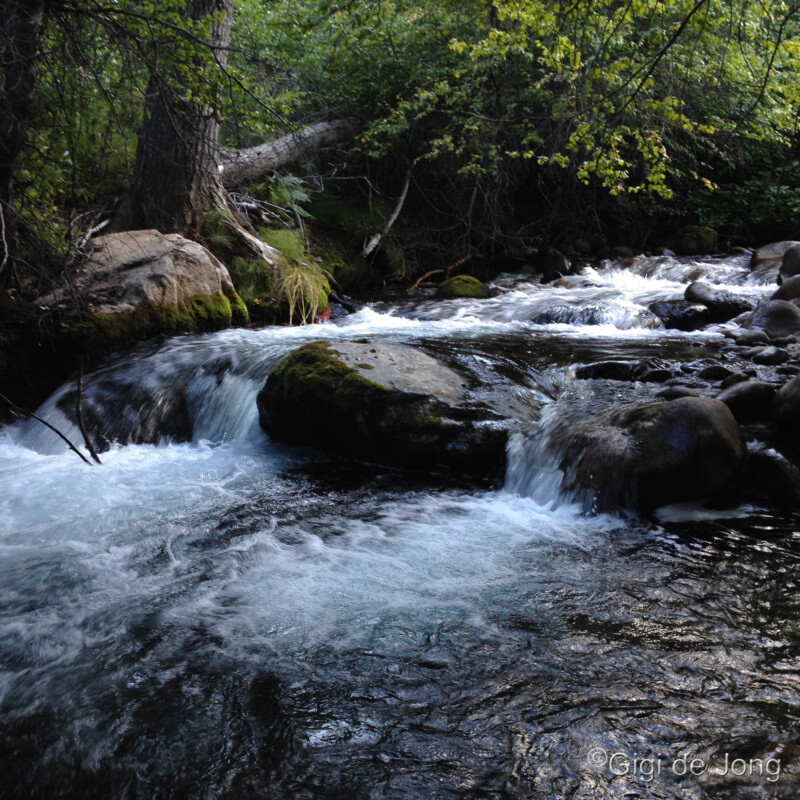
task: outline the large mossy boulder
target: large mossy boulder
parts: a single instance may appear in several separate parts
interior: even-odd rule
[[[226,267],[201,245],[177,234],[162,234],[153,229],[112,234],[92,240],[92,253],[78,269],[74,277],[76,292],[59,291],[43,297],[39,303],[61,318],[65,335],[81,349],[98,352],[154,335],[216,330],[248,321],[247,309],[235,290]]]
[[[561,460],[566,490],[592,496],[595,509],[605,510],[627,507],[648,510],[662,505],[705,498],[725,488],[743,465],[746,454],[744,438],[736,421],[727,406],[715,398],[683,397],[669,402],[652,404],[612,414],[610,420],[599,420],[570,441]]]
[[[491,293],[487,286],[474,277],[466,275],[456,275],[444,281],[437,287],[436,296],[443,299],[469,298],[476,299],[484,299],[489,297]]]
[[[470,405],[465,382],[456,372],[415,348],[391,342],[312,342],[292,352],[271,374],[257,398],[261,427],[276,440],[313,446],[371,461],[426,471],[448,469],[479,476],[498,477],[504,472],[507,431],[504,420],[486,408]]]
[[[682,228],[680,233],[669,239],[664,246],[679,255],[688,255],[708,254],[716,252],[718,248],[718,234],[714,229],[707,226],[691,225]]]

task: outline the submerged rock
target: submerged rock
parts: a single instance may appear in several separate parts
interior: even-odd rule
[[[489,288],[476,278],[466,275],[456,275],[446,280],[438,286],[436,293],[436,297],[446,299],[464,298],[483,299],[488,298],[491,294]]]
[[[261,427],[275,439],[322,448],[377,462],[424,470],[447,468],[475,475],[497,477],[505,470],[506,421],[486,408],[470,404],[466,384],[457,373],[421,351],[405,345],[386,342],[312,342],[294,351],[274,370],[257,398]]]
[[[577,492],[589,492],[594,498],[595,509],[604,510],[625,507],[649,509],[666,504],[704,498],[724,488],[743,465],[746,453],[745,443],[737,422],[725,404],[713,398],[683,397],[672,401],[647,405],[630,411],[614,413],[606,424],[597,424],[570,441],[563,455],[562,467],[565,471],[565,488]]]

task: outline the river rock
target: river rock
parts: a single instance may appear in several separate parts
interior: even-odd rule
[[[484,407],[470,405],[465,381],[456,372],[414,347],[386,342],[311,342],[294,351],[273,371],[257,398],[261,427],[276,440],[313,446],[372,461],[423,470],[449,469],[481,476],[499,476],[505,467],[505,446],[508,434],[503,419]]]
[[[641,361],[631,361],[611,360],[596,362],[578,367],[575,373],[575,378],[584,380],[593,379],[662,383],[673,377],[673,373],[668,362],[654,358]]]
[[[717,395],[717,399],[726,404],[738,422],[750,422],[769,418],[771,405],[776,393],[775,387],[765,382],[749,380],[741,382],[727,388]]]
[[[703,305],[708,309],[713,322],[725,322],[745,312],[753,310],[754,303],[751,299],[726,291],[713,289],[710,285],[701,281],[695,281],[688,286],[684,294],[685,300],[690,303]]]
[[[780,272],[779,272],[781,281],[786,281],[790,278],[800,274],[800,243],[795,243],[785,251],[781,259]]]
[[[491,294],[489,288],[476,278],[466,275],[456,275],[446,280],[438,286],[436,293],[436,297],[444,299],[466,298],[481,299],[488,298]]]
[[[770,340],[768,336],[763,330],[756,328],[749,330],[745,330],[740,333],[735,335],[734,340],[738,346],[749,347],[761,344],[769,344]]]
[[[571,270],[571,264],[568,258],[559,250],[552,246],[546,246],[537,251],[534,264],[537,271],[544,275],[551,275],[557,273],[559,277],[569,274]]]
[[[688,302],[684,300],[666,300],[651,303],[648,307],[648,311],[661,319],[665,328],[686,331],[697,330],[713,322],[710,310],[703,305]]]
[[[792,301],[800,298],[800,275],[795,275],[784,280],[776,292],[772,295],[770,299],[777,300],[783,300]]]
[[[234,323],[247,321],[247,310],[235,290],[226,267],[201,245],[177,234],[162,234],[153,229],[105,235],[92,240],[93,252],[76,271],[74,280],[77,292],[58,291],[42,298],[41,305],[51,310],[58,309],[68,324],[88,311],[88,321],[82,321],[77,332],[95,338],[140,339],[152,334],[225,328]]]
[[[704,397],[684,397],[672,401],[653,404],[612,415],[609,424],[599,424],[571,440],[562,459],[566,487],[574,491],[589,492],[595,497],[595,507],[601,510],[622,507],[649,509],[666,504],[703,498],[724,488],[743,465],[746,453],[744,439],[737,423],[727,406],[718,400]]]
[[[770,339],[778,338],[797,334],[800,330],[800,308],[787,300],[769,300],[759,305],[745,320],[743,327],[750,329],[759,329],[764,331]]]
[[[788,352],[783,348],[772,346],[768,346],[763,348],[760,352],[753,356],[754,363],[762,365],[778,365],[787,361],[790,357]]]
[[[779,505],[794,508],[800,508],[800,469],[774,450],[770,449],[758,448],[749,453],[745,473],[744,483],[748,490],[756,493]]]
[[[671,238],[664,244],[665,248],[673,251],[679,255],[686,255],[707,254],[715,252],[718,248],[718,235],[716,231],[708,226],[689,225],[682,228],[679,234]]]
[[[800,376],[796,376],[783,386],[777,393],[772,402],[772,415],[775,422],[783,434],[793,441],[800,440]]]
[[[780,266],[784,253],[790,248],[795,245],[800,245],[800,242],[794,241],[782,241],[768,244],[757,249],[752,253],[750,264],[751,270],[775,267]]]

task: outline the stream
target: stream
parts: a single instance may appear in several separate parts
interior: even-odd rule
[[[759,299],[772,294],[774,276],[751,275],[745,256],[700,260],[640,257],[624,266],[608,261],[560,288],[520,275],[500,275],[490,300],[435,300],[429,290],[377,301],[332,324],[237,330],[147,344],[106,362],[84,380],[86,395],[118,416],[131,413],[123,398],[132,393],[165,402],[180,385],[191,421],[191,442],[111,446],[99,467],[86,467],[51,433],[33,419],[0,429],[0,798],[279,798],[376,800],[582,798],[797,798],[800,786],[800,516],[750,504],[717,511],[690,504],[659,509],[654,515],[596,514],[560,491],[556,467],[535,448],[575,385],[574,366],[608,358],[664,358],[687,362],[716,354],[721,328],[685,333],[654,327],[645,307],[654,300],[679,298],[699,269],[708,283]],[[425,475],[351,462],[323,452],[274,443],[259,429],[255,397],[272,368],[303,342],[367,337],[415,344],[474,375],[477,399],[512,407],[521,426],[510,442],[504,485],[476,487],[448,474]],[[65,385],[37,412],[78,441],[81,437],[58,408]]]

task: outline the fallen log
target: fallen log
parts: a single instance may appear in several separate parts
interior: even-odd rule
[[[227,188],[235,187],[245,181],[257,179],[269,171],[278,169],[320,148],[336,144],[354,135],[362,125],[356,117],[313,124],[296,133],[287,134],[272,141],[231,153],[223,154],[220,165],[220,169],[223,185]]]

